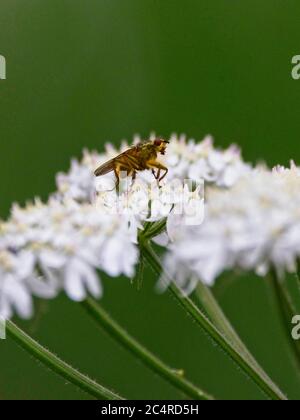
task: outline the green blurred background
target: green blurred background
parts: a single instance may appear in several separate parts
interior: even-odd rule
[[[0,134],[1,138],[0,171],[0,217],[7,217],[12,201],[23,202],[35,196],[45,197],[55,189],[55,172],[67,170],[71,156],[80,156],[84,147],[102,149],[106,140],[116,143],[137,133],[147,136],[151,130],[167,137],[171,132],[183,132],[200,140],[208,132],[215,136],[217,144],[224,147],[235,141],[242,146],[245,159],[253,161],[264,159],[270,164],[280,163],[285,164],[292,158],[299,162],[299,130],[300,83],[291,79],[291,57],[300,53],[299,36],[300,3],[296,0],[56,0],[0,0],[0,53],[7,58],[7,81],[0,81]],[[134,335],[174,367],[183,368],[191,379],[219,398],[264,398],[257,389],[198,329],[167,294],[160,296],[153,292],[154,278],[149,272],[141,290],[137,291],[126,279],[103,279],[105,286],[104,306]],[[61,296],[57,301],[37,303],[37,319],[21,324],[44,344],[74,365],[129,398],[182,398],[177,392],[137,362],[91,323],[80,307]],[[291,398],[300,398],[299,380],[289,357],[286,344],[266,286],[260,278],[245,278],[232,280],[226,288],[218,288],[218,295],[226,312],[260,362]],[[12,342],[0,342],[0,399],[82,399],[86,396],[37,364]]]

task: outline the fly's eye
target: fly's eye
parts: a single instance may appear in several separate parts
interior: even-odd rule
[[[162,144],[162,140],[158,139],[157,138],[154,142],[155,147],[156,146],[160,146]]]

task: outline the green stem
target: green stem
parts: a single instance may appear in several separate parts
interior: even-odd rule
[[[298,259],[297,258],[296,270],[296,274],[295,272],[296,280],[299,293],[300,291],[300,260]]]
[[[261,374],[267,376],[266,374],[256,361],[240,338],[220,306],[210,288],[202,282],[199,282],[196,291],[198,297],[205,311],[211,320],[221,332],[223,332],[230,341],[248,358],[249,362],[255,364],[257,368],[261,371]],[[164,232],[166,228],[166,219],[153,223],[152,225],[142,232],[144,239],[150,239],[160,233]]]
[[[150,224],[150,228],[147,224],[146,227],[144,229],[143,233],[143,237],[146,239],[150,239],[154,238],[165,231],[166,227],[166,221],[167,219],[165,218],[160,221],[156,222]]]
[[[6,327],[8,335],[16,341],[21,347],[51,370],[59,375],[69,382],[75,385],[83,391],[98,399],[109,400],[124,400],[119,396],[76,370],[61,360],[55,355],[43,347],[24,332],[11,321],[7,321]]]
[[[183,296],[181,292],[170,278],[169,279],[167,272],[163,274],[171,285],[169,289],[173,295],[180,304],[192,317],[197,323],[212,339],[216,344],[220,346],[237,365],[245,372],[248,377],[252,379],[265,394],[270,398],[274,400],[285,400],[287,399],[274,383],[260,373],[256,367],[249,363],[249,360],[234,346],[232,344],[225,335],[218,330],[198,307],[194,303],[190,298]],[[140,243],[141,252],[148,262],[159,276],[163,271],[160,261],[148,242],[142,239],[141,238]]]
[[[275,302],[278,309],[280,318],[286,335],[290,346],[291,351],[294,356],[295,363],[299,370],[300,366],[300,342],[293,339],[290,331],[292,319],[297,313],[297,311],[293,303],[292,299],[286,286],[284,282],[279,279],[274,269],[271,273],[270,280],[271,286],[274,292]]]
[[[132,337],[114,320],[110,316],[94,299],[89,298],[82,303],[83,307],[99,326],[102,328],[120,344],[132,353],[147,366],[170,383],[179,390],[192,399],[201,400],[212,400],[212,397],[191,383],[183,377],[183,372],[171,368],[154,355]]]
[[[228,319],[214,296],[210,288],[202,282],[199,282],[196,291],[198,297],[204,309],[208,316],[214,324],[227,338],[236,348],[240,353],[242,353],[249,363],[255,367],[265,379],[271,382],[271,380],[258,363],[241,339]]]
[[[222,309],[216,300],[210,288],[204,283],[199,281],[196,289],[196,293],[199,300],[203,308],[211,320],[216,326],[219,330],[223,332],[232,343],[241,349],[242,346],[241,342],[236,332],[231,324],[225,315]]]

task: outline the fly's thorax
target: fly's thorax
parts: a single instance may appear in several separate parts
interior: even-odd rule
[[[150,145],[146,145],[141,151],[140,154],[141,160],[142,160],[146,163],[150,160],[158,158],[157,157],[157,152],[155,146],[152,145],[152,144],[148,144]]]

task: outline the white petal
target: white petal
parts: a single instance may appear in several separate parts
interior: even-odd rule
[[[35,296],[46,299],[52,299],[56,297],[58,293],[59,289],[59,287],[58,280],[54,278],[54,275],[50,273],[50,270],[45,276],[45,277],[34,275],[32,276],[26,281],[30,289]]]
[[[24,319],[29,319],[32,315],[33,312],[32,299],[27,287],[26,287],[24,283],[15,280],[12,275],[7,275],[5,281],[4,286],[2,291],[10,304],[16,311],[19,316]]]
[[[64,264],[66,260],[65,256],[64,256],[60,253],[58,251],[54,251],[49,249],[45,249],[40,252],[39,257],[41,265],[49,268],[53,268],[57,269],[61,268]]]
[[[87,297],[86,289],[95,297],[100,297],[102,293],[100,282],[94,269],[84,262],[77,258],[73,258],[66,267],[65,272],[64,286],[67,294],[72,300],[77,301],[82,301]]]
[[[85,299],[86,295],[84,287],[79,270],[80,268],[78,270],[77,260],[71,260],[67,265],[65,269],[64,282],[64,288],[69,298],[75,301],[82,301]]]
[[[120,238],[116,237],[112,237],[106,242],[102,251],[101,260],[101,265],[99,268],[103,269],[107,274],[113,277],[116,277],[122,274],[122,263],[120,259],[121,254],[126,252],[126,249]]]
[[[163,232],[163,233],[159,235],[154,238],[153,237],[153,242],[160,246],[165,247],[169,244],[169,238],[166,232]]]
[[[16,269],[17,277],[24,279],[31,275],[33,271],[34,266],[35,258],[33,253],[28,251],[22,251],[16,258]]]

